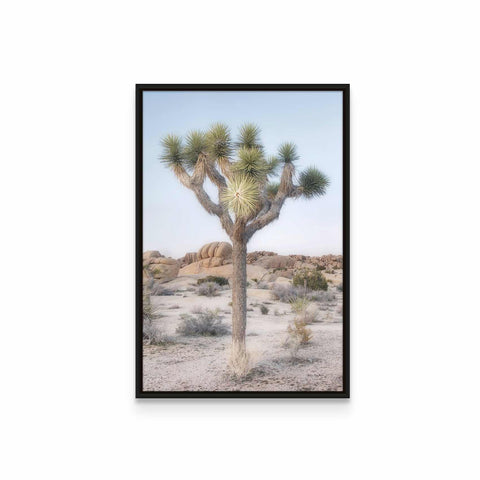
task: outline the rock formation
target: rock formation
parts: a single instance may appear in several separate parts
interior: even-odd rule
[[[177,277],[180,267],[180,262],[174,259],[165,257],[157,251],[147,251],[143,253],[143,278],[144,282],[148,279],[153,279],[157,283],[162,283],[167,282]]]
[[[267,269],[284,269],[293,267],[295,263],[295,259],[289,256],[277,255],[271,255],[260,258],[254,263],[263,267]]]
[[[197,254],[197,260],[199,261],[205,259],[214,258],[218,258],[222,259],[222,261],[226,260],[231,259],[232,253],[232,247],[230,243],[226,242],[212,242],[201,247]]]
[[[182,267],[188,265],[197,261],[198,260],[197,253],[198,252],[188,252],[190,253],[186,253],[184,257],[180,260],[182,265]]]
[[[281,269],[288,268],[304,268],[320,266],[327,270],[343,269],[343,255],[337,255],[310,256],[300,255],[278,255],[274,252],[262,251],[248,252],[247,259],[247,263],[251,264],[260,265],[266,268],[277,268]]]
[[[232,246],[226,242],[212,242],[201,247],[198,252],[187,252],[184,257],[178,260],[167,258],[156,251],[147,251],[143,253],[144,282],[148,281],[150,287],[154,287],[178,277],[201,274],[224,276],[230,278],[232,274]],[[268,251],[254,251],[247,254],[247,279],[257,282],[287,281],[292,278],[296,270],[306,268],[314,268],[318,267],[327,274],[343,268],[343,255],[328,255],[313,257],[302,255],[281,255]]]
[[[258,259],[267,256],[272,256],[277,255],[276,253],[268,251],[253,251],[255,252],[251,252],[247,253],[247,264],[251,264],[255,263]]]
[[[212,242],[201,247],[197,254],[188,254],[183,258],[181,274],[195,274],[208,272],[208,269],[220,267],[231,264],[232,260],[232,247],[230,243],[226,242]],[[195,259],[195,261],[189,261]]]
[[[183,258],[182,267],[189,266],[191,271],[197,273],[201,270],[207,268],[219,267],[231,263],[232,251],[232,246],[226,242],[212,242],[201,247],[196,254],[189,253]],[[189,261],[194,259],[194,261]]]

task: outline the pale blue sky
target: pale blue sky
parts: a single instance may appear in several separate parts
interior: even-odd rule
[[[159,250],[162,254],[178,258],[191,251],[197,251],[203,244],[213,241],[229,241],[216,216],[209,215],[198,203],[193,193],[178,182],[173,173],[159,160],[161,138],[168,133],[183,135],[193,129],[207,129],[213,122],[223,122],[229,125],[235,138],[240,125],[246,122],[256,123],[262,130],[262,140],[268,154],[275,154],[279,145],[287,140],[296,143],[301,158],[297,165],[297,172],[313,164],[329,176],[331,183],[325,196],[311,200],[289,199],[283,207],[279,220],[257,232],[248,244],[248,251],[268,250],[283,254],[321,255],[342,253],[342,92],[263,92],[259,91],[213,92],[192,91],[188,92],[144,92],[144,131],[143,135],[144,189],[144,250]],[[207,188],[214,201],[218,201],[216,190],[209,184]]]

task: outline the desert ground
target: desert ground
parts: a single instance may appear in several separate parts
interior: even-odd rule
[[[216,295],[211,297],[199,295],[198,280],[212,274],[228,276],[230,265],[204,269],[199,273],[190,273],[196,270],[189,265],[180,270],[177,277],[163,283],[155,296],[151,295],[150,302],[157,315],[152,324],[162,333],[166,341],[159,344],[143,344],[143,391],[342,391],[342,343],[343,317],[342,268],[324,274],[328,284],[328,295],[311,301],[309,307],[314,313],[315,320],[307,325],[311,332],[311,339],[294,352],[288,345],[288,329],[295,317],[290,303],[275,298],[273,291],[276,285],[290,286],[292,280],[277,274],[272,277],[271,273],[275,271],[258,265],[246,265],[249,282],[247,292],[247,347],[252,359],[252,368],[244,378],[233,377],[228,367],[228,360],[231,338],[229,333],[216,336],[188,336],[176,331],[186,314],[191,315],[200,308],[218,312],[224,325],[231,326],[231,293],[229,285],[221,286]],[[258,282],[259,274],[270,276],[270,282]]]

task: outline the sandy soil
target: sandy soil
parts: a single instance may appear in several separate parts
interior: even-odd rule
[[[230,344],[230,335],[219,337],[188,337],[179,335],[176,331],[182,313],[190,313],[193,307],[198,306],[214,309],[218,308],[222,312],[224,323],[231,324],[231,290],[223,290],[219,296],[208,298],[186,290],[194,286],[199,275],[180,277],[164,285],[176,291],[175,296],[152,296],[152,302],[163,316],[155,321],[157,326],[173,339],[173,343],[163,346],[144,346],[144,391],[151,391],[240,391],[342,391],[342,293],[333,288],[336,298],[334,302],[323,304],[316,302],[319,309],[320,321],[309,325],[313,333],[311,342],[299,350],[297,358],[293,359],[284,344],[287,334],[287,327],[294,317],[289,304],[272,300],[270,291],[251,288],[247,290],[249,309],[247,323],[247,350],[256,358],[255,367],[245,380],[236,380],[228,373],[227,362]],[[268,307],[269,313],[263,316],[259,310],[262,304]],[[339,282],[339,278],[335,278],[335,284]]]

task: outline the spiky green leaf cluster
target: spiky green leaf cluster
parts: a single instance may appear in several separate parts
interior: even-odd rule
[[[206,134],[206,140],[208,152],[213,159],[222,159],[229,158],[232,153],[232,144],[229,127],[221,123],[214,123]]]
[[[259,190],[258,183],[250,177],[243,175],[235,175],[228,183],[226,188],[222,190],[220,199],[225,208],[234,212],[238,218],[245,218],[255,213],[259,202]]]
[[[268,167],[267,163],[264,159],[261,151],[255,148],[250,148],[242,147],[238,152],[239,160],[233,164],[233,172],[247,176],[259,182],[261,182],[265,180],[268,173]]]
[[[280,163],[279,159],[275,156],[270,156],[267,161],[267,167],[268,170],[266,175],[273,176],[277,175],[280,164]]]
[[[267,197],[269,200],[273,200],[277,194],[279,189],[279,183],[277,182],[272,182],[268,184],[267,184],[265,188],[265,193]]]
[[[182,141],[180,137],[176,135],[170,134],[165,137],[162,141],[163,151],[160,157],[160,159],[170,167],[182,166],[183,162],[183,148]]]
[[[296,145],[289,142],[285,142],[279,147],[278,156],[280,160],[285,163],[292,163],[299,159],[299,154],[298,156]]]
[[[253,149],[264,150],[260,140],[261,129],[256,125],[252,123],[246,123],[240,127],[239,137],[236,143],[238,148],[248,148]]]
[[[183,155],[187,168],[191,170],[195,167],[200,154],[206,154],[207,150],[207,145],[206,136],[204,132],[198,130],[194,130],[187,134],[186,139],[185,146],[183,150]]]
[[[302,195],[307,198],[311,198],[324,195],[328,186],[330,182],[327,176],[315,167],[310,167],[300,173],[298,180],[299,180],[299,185],[302,191]]]

